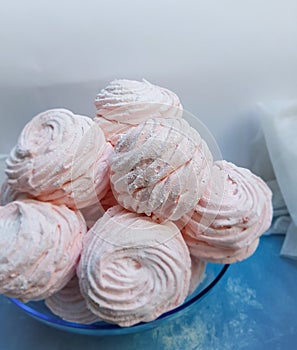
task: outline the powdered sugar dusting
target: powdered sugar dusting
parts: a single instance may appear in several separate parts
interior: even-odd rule
[[[153,330],[151,335],[152,343],[157,345],[156,349],[169,350],[177,349],[198,350],[233,350],[243,349],[249,345],[256,344],[259,338],[258,330],[259,328],[256,322],[250,315],[254,312],[258,312],[263,309],[262,305],[256,298],[256,291],[252,288],[242,279],[229,277],[227,281],[225,289],[217,289],[215,294],[211,294],[199,304],[188,314],[162,326]],[[142,334],[136,334],[134,340],[141,343]]]

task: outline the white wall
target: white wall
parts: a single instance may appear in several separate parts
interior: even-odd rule
[[[93,99],[97,91],[113,78],[122,77],[133,79],[145,78],[156,84],[172,89],[179,95],[185,108],[200,117],[212,131],[222,149],[223,157],[246,166],[250,164],[249,142],[256,134],[257,122],[252,111],[257,101],[281,98],[292,98],[297,96],[297,0],[188,0],[182,1],[156,0],[60,1],[56,0],[48,1],[2,1],[0,5],[0,117],[1,124],[0,139],[0,152],[7,152],[14,142],[22,126],[36,113],[51,107],[64,106],[78,112],[93,114]]]

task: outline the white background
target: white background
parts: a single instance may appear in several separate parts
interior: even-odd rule
[[[97,92],[112,78],[147,79],[153,83],[171,89],[179,95],[185,108],[200,117],[209,128],[217,140],[225,158],[247,167],[255,155],[250,152],[250,142],[255,136],[258,123],[253,110],[257,101],[297,97],[297,0],[212,0],[198,1],[192,0],[178,1],[160,0],[56,1],[0,1],[0,6],[0,153],[8,152],[15,142],[22,127],[32,116],[45,109],[55,107],[64,107],[92,116],[94,112],[93,100]]]

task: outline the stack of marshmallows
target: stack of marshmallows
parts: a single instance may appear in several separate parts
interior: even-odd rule
[[[186,297],[194,291],[203,278],[206,262],[225,264],[243,260],[253,254],[258,245],[260,235],[269,228],[272,216],[271,192],[264,182],[248,170],[225,161],[215,161],[205,141],[182,117],[183,109],[178,97],[170,91],[145,81],[114,80],[95,98],[96,116],[92,119],[64,109],[48,110],[34,117],[23,129],[6,162],[6,178],[1,190],[0,225],[0,293],[24,301],[43,300],[53,313],[68,321],[87,324],[101,320],[124,327],[153,320],[183,303]]]

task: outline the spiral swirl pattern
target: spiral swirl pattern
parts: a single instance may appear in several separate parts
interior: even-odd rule
[[[44,299],[62,288],[73,277],[82,247],[82,238],[86,231],[86,225],[80,213],[71,210],[64,206],[58,206],[33,200],[14,201],[0,208],[0,293],[12,297],[20,299],[24,301]]]
[[[101,320],[95,315],[87,308],[85,300],[81,294],[78,279],[76,274],[68,283],[65,287],[45,300],[46,306],[55,314],[67,321],[72,322],[83,324],[90,324]]]
[[[202,195],[210,178],[212,166],[212,156],[206,144],[195,130],[183,119],[166,118],[162,120],[156,119],[151,119],[131,130],[117,143],[114,149],[115,152],[111,159],[111,183],[114,194],[118,202],[127,209],[139,213],[144,213],[160,221],[169,220],[177,220],[183,215],[193,209]]]
[[[174,308],[183,302],[188,293],[191,274],[191,262],[188,249],[178,229],[173,223],[157,224],[147,217],[129,212],[118,206],[108,210],[87,234],[84,244],[82,255],[78,268],[78,275],[80,282],[81,291],[87,302],[88,308],[106,322],[115,323],[121,326],[129,326],[142,322],[148,322],[155,319],[161,314]]]
[[[214,165],[211,180],[203,196],[198,203],[192,216],[182,231],[185,240],[192,254],[196,257],[210,261],[221,263],[230,263],[244,259],[251,255],[257,247],[259,236],[269,228],[272,218],[272,206],[271,199],[272,195],[270,190],[263,180],[253,174],[247,169],[238,167],[231,163],[224,161],[217,161]]]
[[[6,171],[9,185],[17,191],[27,193],[43,201],[51,201],[57,204],[64,204],[70,207],[79,208],[93,204],[107,192],[109,165],[108,159],[112,151],[112,146],[106,142],[102,131],[90,118],[73,114],[72,112],[62,109],[54,109],[42,113],[33,118],[25,127],[19,137],[17,144],[11,152],[6,162],[7,166]]]
[[[136,126],[150,118],[156,118],[173,117],[180,118],[183,112],[183,108],[176,94],[164,88],[152,84],[145,80],[141,81],[125,80],[125,79],[112,81],[105,89],[100,91],[95,100],[95,105],[97,109],[95,120],[103,130],[108,140],[113,142],[114,137],[119,134],[124,134],[132,127]]]

